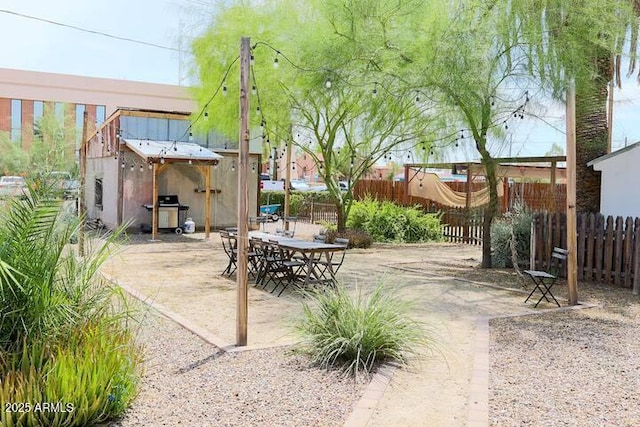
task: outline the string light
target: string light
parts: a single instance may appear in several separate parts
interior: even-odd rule
[[[222,92],[223,96],[226,96],[227,94],[227,88],[226,83],[227,82],[223,83]]]
[[[164,157],[161,157],[160,159],[160,163],[163,164],[165,163],[165,161]]]
[[[257,93],[257,89],[255,83],[252,87],[251,93],[253,94],[251,95],[256,95]]]
[[[236,160],[232,161],[231,168],[232,173],[234,170],[235,172],[235,161]]]
[[[372,91],[372,94],[375,98],[377,95],[377,84],[379,83],[375,82],[374,83],[374,87]]]
[[[143,172],[143,166],[141,163],[139,167],[139,172]]]
[[[209,115],[209,113],[205,111],[204,114],[204,120],[207,121],[208,121]]]
[[[327,79],[325,82],[325,87],[328,89],[330,89],[332,85],[332,84],[331,80]]]
[[[279,64],[278,56],[277,55],[281,53],[278,51],[276,51],[276,56],[274,57],[273,66],[274,68],[278,68]]]

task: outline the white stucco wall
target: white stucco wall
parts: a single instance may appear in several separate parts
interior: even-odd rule
[[[637,145],[631,149],[597,162],[593,166],[595,170],[601,171],[601,213],[605,216],[640,217],[640,145]]]

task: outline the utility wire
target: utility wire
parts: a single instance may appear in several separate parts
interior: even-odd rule
[[[3,13],[20,17],[37,21],[43,22],[92,34],[110,38],[139,44],[157,48],[167,50],[186,53],[188,52],[181,49],[148,42],[125,37],[118,36],[103,32],[84,28],[51,20],[4,9],[0,9],[0,13]]]

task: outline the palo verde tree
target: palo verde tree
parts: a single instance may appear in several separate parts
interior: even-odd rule
[[[346,193],[340,190],[337,180],[346,178],[352,183],[391,151],[400,147],[408,149],[419,144],[425,147],[430,122],[424,119],[429,106],[415,104],[404,85],[384,71],[386,58],[372,50],[369,54],[375,57],[376,65],[362,60],[363,47],[349,42],[349,38],[360,37],[369,40],[381,40],[386,27],[388,35],[401,28],[386,21],[385,14],[392,9],[367,8],[357,4],[346,14],[338,14],[324,2],[242,2],[221,12],[205,35],[195,42],[194,47],[203,87],[197,91],[198,98],[213,119],[214,126],[231,136],[237,135],[237,100],[215,94],[224,93],[229,81],[234,81],[237,74],[232,61],[241,35],[250,35],[254,44],[252,74],[255,111],[252,122],[267,147],[290,140],[312,158],[338,208],[338,228],[343,230],[353,198],[350,185]],[[346,177],[337,172],[347,158],[349,169]],[[401,8],[409,15],[408,5]]]

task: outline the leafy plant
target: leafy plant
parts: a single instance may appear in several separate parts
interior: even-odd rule
[[[4,376],[0,389],[0,402],[5,409],[5,403],[20,402],[31,407],[24,413],[3,410],[0,414],[0,421],[3,426],[19,425],[34,426],[81,426],[92,425],[122,414],[136,395],[139,373],[140,355],[131,333],[113,324],[101,323],[95,325],[84,324],[56,343],[49,343],[40,339],[24,344],[20,353],[5,354],[0,364]],[[38,410],[35,405],[54,404],[54,409]]]
[[[410,304],[396,296],[394,288],[381,283],[368,295],[363,295],[360,288],[354,297],[340,284],[334,288],[313,291],[309,293],[303,304],[303,315],[295,327],[302,338],[301,350],[309,355],[313,364],[326,368],[338,368],[351,375],[357,376],[361,373],[370,374],[379,363],[392,361],[404,365],[408,364],[410,354],[416,354],[424,348],[433,348],[434,340],[425,334],[424,326],[409,317]]]
[[[347,221],[347,228],[363,230],[376,241],[408,242],[438,241],[442,239],[442,230],[439,214],[426,214],[420,209],[416,207],[403,207],[388,201],[378,201],[366,196],[366,199],[354,203]]]
[[[12,199],[0,214],[0,353],[0,398],[3,402],[21,402],[33,405],[40,403],[63,405],[53,410],[28,411],[21,413],[2,412],[2,425],[52,426],[91,425],[123,412],[135,395],[137,389],[139,357],[128,323],[132,314],[123,295],[118,289],[102,281],[97,271],[111,252],[112,244],[120,234],[120,229],[104,238],[102,244],[83,257],[78,257],[69,241],[79,227],[78,219],[69,213],[63,201],[49,197],[46,189],[30,187],[27,199]],[[70,404],[74,410],[64,412]]]

